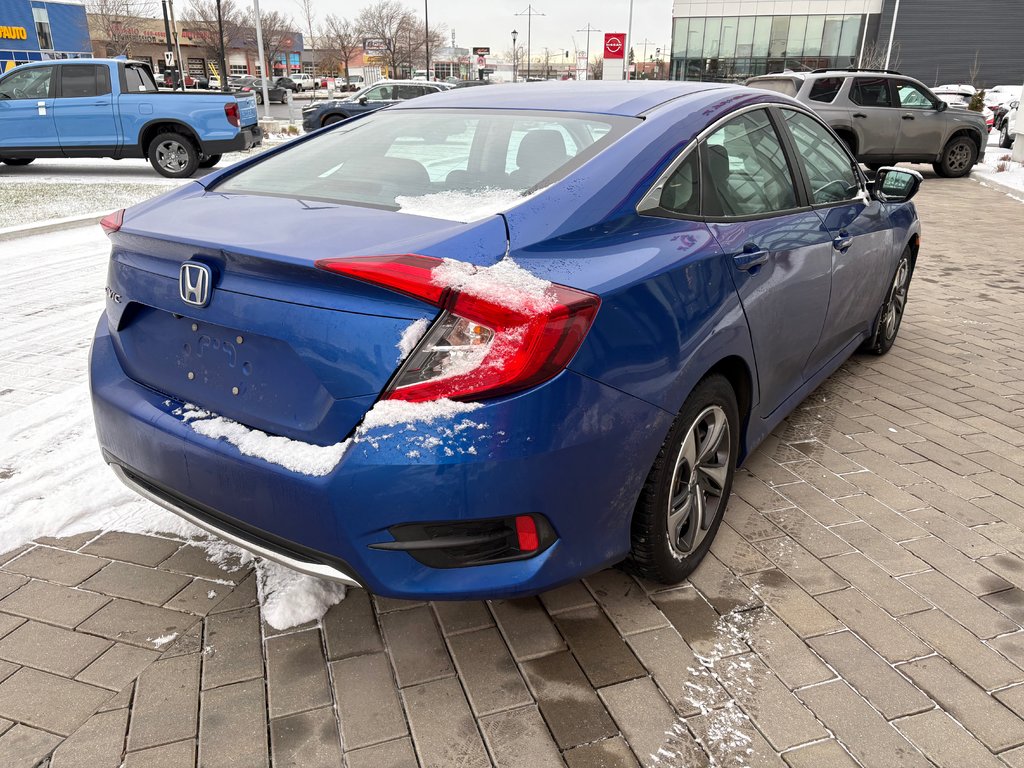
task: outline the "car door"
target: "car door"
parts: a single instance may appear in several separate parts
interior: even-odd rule
[[[711,233],[734,264],[733,278],[745,312],[754,349],[763,418],[774,411],[803,384],[805,363],[818,343],[826,315],[830,285],[832,238],[816,213],[806,203],[804,193],[767,109],[760,108],[740,114],[713,131],[701,144],[702,211]]]
[[[857,154],[858,159],[864,162],[891,162],[899,133],[900,114],[893,107],[892,94],[887,77],[853,77],[849,93],[851,121],[858,137]]]
[[[80,154],[101,149],[115,149],[121,144],[115,113],[115,108],[110,79],[110,69],[102,64],[60,64],[58,89],[54,107],[54,120],[58,137],[66,155]]]
[[[898,104],[901,118],[899,135],[895,155],[897,161],[917,159],[932,159],[942,150],[946,127],[946,117],[938,108],[938,101],[929,93],[911,81],[893,80],[895,99]]]
[[[39,156],[52,156],[59,153],[59,143],[54,123],[53,111],[54,95],[56,85],[55,66],[16,68],[0,80],[0,149],[7,148],[25,151],[40,150]]]
[[[892,230],[884,206],[869,196],[856,163],[840,140],[815,118],[802,111],[782,106],[779,111],[795,154],[798,168],[807,186],[807,195],[816,213],[831,237],[831,281],[827,311],[819,340],[804,365],[804,377],[810,378],[861,334],[869,330],[891,276],[892,262]]]

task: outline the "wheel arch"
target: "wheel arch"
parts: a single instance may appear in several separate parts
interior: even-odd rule
[[[952,132],[943,145],[942,149],[943,153],[945,149],[953,140],[962,136],[969,138],[975,145],[979,155],[984,144],[984,140],[979,132],[971,128],[962,127]]]
[[[320,127],[326,127],[328,120],[335,117],[339,118],[339,122],[349,119],[352,116],[341,111],[329,111],[320,117]]]
[[[738,454],[738,464],[742,464],[748,452],[747,433],[754,400],[754,381],[752,372],[748,363],[744,358],[738,355],[730,355],[723,358],[713,365],[699,377],[698,383],[711,375],[721,375],[729,382],[736,396],[740,422],[740,438]]]
[[[139,134],[139,145],[144,156],[148,156],[150,146],[153,140],[160,134],[166,132],[173,132],[178,133],[189,139],[196,147],[199,152],[203,153],[203,144],[194,130],[186,124],[180,121],[165,119],[158,119],[144,125]]]

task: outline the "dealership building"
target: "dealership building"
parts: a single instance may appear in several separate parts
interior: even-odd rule
[[[674,0],[671,65],[671,78],[736,82],[755,75],[791,69],[796,71],[829,67],[884,67],[891,34],[893,41],[889,65],[930,85],[973,82],[984,85],[1024,83],[1024,62],[1020,37],[1024,24],[1024,2],[998,0],[766,0]]]
[[[40,60],[91,57],[92,52],[85,6],[80,3],[61,0],[0,0],[0,72],[6,71],[21,63]]]

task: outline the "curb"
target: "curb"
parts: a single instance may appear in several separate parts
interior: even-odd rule
[[[8,228],[0,229],[0,242],[41,234],[80,227],[98,223],[109,211],[94,213],[58,219],[52,219]]]
[[[1001,192],[1014,199],[1019,201],[1024,202],[1024,190],[1001,182],[988,177],[976,176],[972,174],[971,178],[982,186],[986,186],[997,192]]]

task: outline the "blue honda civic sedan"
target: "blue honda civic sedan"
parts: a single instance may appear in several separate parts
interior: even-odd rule
[[[679,583],[705,556],[724,516],[735,469],[776,425],[855,350],[885,354],[897,337],[918,252],[920,227],[912,198],[922,179],[911,170],[883,169],[869,182],[841,141],[812,113],[786,96],[734,86],[665,82],[499,85],[440,93],[330,126],[105,219],[112,244],[105,309],[91,351],[92,398],[101,450],[118,477],[139,493],[233,543],[302,571],[400,598],[459,599],[522,596],[546,590],[618,562],[661,583]]]

